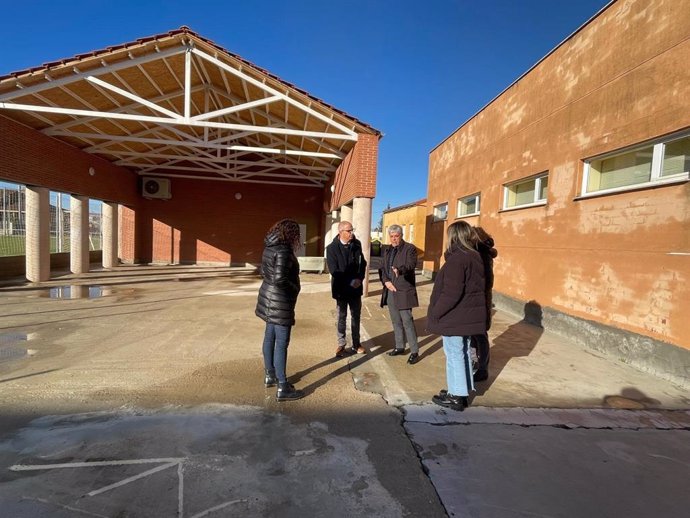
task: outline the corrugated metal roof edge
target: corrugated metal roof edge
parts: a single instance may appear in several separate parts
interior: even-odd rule
[[[359,125],[364,127],[380,138],[383,136],[382,132],[374,128],[369,124],[360,120],[314,96],[302,89],[286,81],[219,45],[213,41],[200,35],[186,26],[182,26],[178,29],[142,38],[129,42],[104,48],[62,59],[45,63],[37,67],[33,67],[0,75],[0,81],[25,75],[47,70],[52,67],[100,55],[127,48],[131,46],[144,44],[167,37],[172,37],[182,34],[188,35],[201,41],[236,59],[249,66],[255,70],[306,96],[322,105]]]

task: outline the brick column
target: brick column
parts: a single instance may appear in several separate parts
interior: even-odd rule
[[[356,234],[362,245],[362,250],[365,258],[368,264],[370,263],[370,240],[371,228],[372,206],[372,198],[358,198],[353,199],[353,226],[356,230]],[[368,265],[364,283],[364,295],[368,296],[368,275],[369,267]]]
[[[26,186],[26,278],[31,282],[41,282],[50,279],[50,230],[49,189],[41,187]]]
[[[71,196],[70,203],[70,269],[73,274],[81,274],[89,271],[89,218],[89,198],[82,196]]]
[[[118,203],[102,202],[102,230],[103,234],[102,253],[102,262],[104,268],[112,268],[118,266]]]

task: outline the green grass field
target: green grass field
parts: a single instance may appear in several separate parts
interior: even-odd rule
[[[25,241],[25,237],[21,236],[0,236],[0,257],[23,255],[26,253]],[[89,246],[90,250],[101,250],[101,238],[99,234],[94,236],[90,236],[90,241]],[[57,253],[57,238],[51,236],[50,245],[50,253]],[[69,238],[68,237],[63,240],[63,252],[69,252],[70,246]]]

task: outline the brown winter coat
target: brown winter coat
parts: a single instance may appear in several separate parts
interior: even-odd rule
[[[438,273],[434,283],[427,314],[427,328],[430,332],[445,336],[467,336],[483,334],[487,329],[485,293],[484,265],[478,252],[474,250],[468,250],[456,248],[445,254],[446,261]]]

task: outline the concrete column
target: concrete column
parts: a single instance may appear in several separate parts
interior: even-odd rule
[[[118,258],[117,254],[118,248],[118,203],[102,202],[102,230],[103,234],[102,253],[102,262],[104,268],[112,268],[118,266]]]
[[[352,223],[353,223],[353,208],[345,205],[341,207],[340,212],[340,221],[348,221]]]
[[[362,244],[363,254],[369,266],[371,260],[370,255],[370,239],[371,229],[372,207],[372,198],[355,198],[353,201],[352,219],[350,220],[355,228],[357,237]],[[364,284],[364,296],[368,295],[368,269]]]
[[[70,268],[72,273],[77,274],[88,272],[89,268],[89,208],[89,198],[82,196],[71,196],[70,203]]]
[[[26,186],[26,279],[31,282],[41,282],[50,279],[50,214],[49,189],[41,187]]]
[[[333,230],[333,223],[334,221],[330,213],[325,216],[325,224],[324,226],[325,230],[324,243],[324,247],[323,256],[326,257],[326,252],[325,248],[330,244],[334,237]]]

